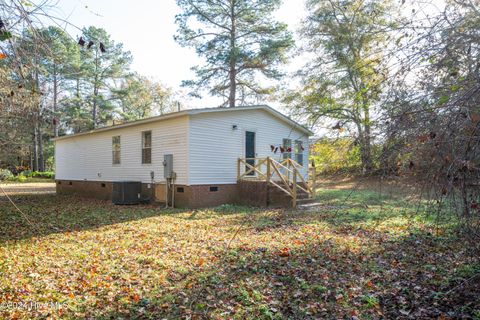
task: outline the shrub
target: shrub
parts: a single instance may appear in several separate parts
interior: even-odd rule
[[[314,161],[318,174],[358,174],[362,172],[362,164],[360,147],[357,141],[352,138],[344,137],[335,139],[329,138],[323,138],[316,141],[310,145],[310,163]],[[377,144],[371,144],[372,160],[373,169],[378,169],[379,165],[378,159],[381,152],[381,145]]]
[[[26,177],[22,175],[19,175],[15,177],[15,181],[20,182],[24,182],[28,179]]]
[[[30,176],[29,174],[28,177],[39,178],[53,179],[55,175],[54,172],[43,172],[33,171],[35,172],[30,172]]]
[[[26,177],[31,177],[32,171],[30,170],[26,170],[21,173],[21,174]]]
[[[11,171],[7,169],[0,169],[0,181],[8,180],[13,177],[13,175]]]
[[[20,175],[15,176],[13,175],[7,179],[9,180],[7,181],[18,182],[25,182],[27,181],[27,177],[24,176],[20,174]]]
[[[345,173],[350,173],[359,172],[361,167],[361,161],[359,148],[352,139],[347,138],[333,139],[324,138],[317,141],[310,146],[310,161],[314,162],[317,169],[317,173],[328,174],[333,174],[342,172]]]

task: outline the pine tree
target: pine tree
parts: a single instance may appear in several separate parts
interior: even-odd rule
[[[281,5],[281,0],[177,0],[177,4],[183,10],[182,14],[177,15],[178,32],[175,38],[181,45],[195,48],[198,55],[206,59],[205,65],[192,68],[196,74],[196,80],[184,81],[183,85],[192,87],[195,96],[199,97],[198,93],[208,87],[211,95],[223,97],[227,105],[234,108],[238,102],[245,103],[266,94],[270,93],[272,89],[259,85],[259,76],[269,79],[278,79],[282,76],[277,67],[286,60],[286,53],[293,45],[292,35],[287,31],[287,25],[274,20],[272,14]]]
[[[130,74],[129,70],[132,59],[130,52],[124,51],[122,43],[116,43],[111,39],[109,34],[103,29],[90,26],[82,31],[86,42],[81,51],[82,67],[84,78],[79,85],[79,91],[83,90],[83,100],[87,102],[91,109],[91,125],[94,129],[100,125],[104,125],[108,120],[112,120],[114,107],[110,94],[112,88],[114,88],[117,80],[123,79]]]

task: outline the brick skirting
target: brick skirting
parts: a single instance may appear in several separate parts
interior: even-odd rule
[[[287,207],[291,205],[291,199],[280,191],[267,186],[266,182],[260,181],[241,181],[237,184],[199,185],[175,185],[175,198],[174,196],[175,207],[184,208],[197,208],[217,206],[223,204],[237,204],[254,206],[258,207],[277,206]],[[102,181],[56,180],[56,188],[57,194],[72,194],[85,197],[111,201],[112,197],[112,182]],[[165,184],[152,184],[142,183],[141,197],[144,199],[149,199],[153,202],[165,203]],[[169,200],[172,196],[169,192]]]
[[[94,198],[104,200],[112,200],[112,182],[87,181],[67,180],[56,180],[56,190],[57,194],[71,194],[90,198]]]
[[[83,197],[92,198],[103,200],[112,200],[113,183],[106,181],[66,180],[56,180],[56,190],[57,194],[70,194],[79,196]],[[154,188],[148,188],[150,184],[142,183],[141,190],[141,195],[142,199],[151,199],[154,192]]]
[[[175,186],[175,206],[185,208],[196,208],[217,206],[223,204],[232,204],[237,202],[238,195],[237,186],[236,184],[221,184],[219,185],[195,185],[187,186],[181,185]]]

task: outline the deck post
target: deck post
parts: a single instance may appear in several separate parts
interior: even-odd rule
[[[267,185],[269,184],[270,180],[271,171],[270,164],[270,157],[267,157],[267,164],[266,179]]]
[[[288,170],[290,167],[290,162],[288,157],[287,159],[286,166],[287,169],[286,174],[287,180],[289,183],[290,179],[290,171]]]
[[[293,181],[292,198],[292,207],[295,208],[296,208],[297,202],[297,172],[295,167],[293,170],[292,176]]]
[[[239,157],[237,160],[237,181],[241,180],[240,179],[240,168],[241,160]]]

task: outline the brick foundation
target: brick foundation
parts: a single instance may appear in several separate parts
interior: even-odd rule
[[[236,204],[260,207],[274,206],[275,207],[287,207],[291,206],[291,198],[280,190],[267,185],[265,181],[241,181],[237,184],[203,185],[195,185],[191,186],[181,185],[175,185],[175,207],[182,208],[197,208],[217,206],[223,204]],[[56,180],[56,187],[57,194],[71,194],[85,197],[111,201],[112,197],[112,182],[92,181],[60,180]],[[152,199],[153,202],[165,203],[165,184],[150,184],[142,183],[141,197],[144,199]],[[171,199],[171,190],[169,193],[169,199]]]
[[[184,208],[197,208],[215,206],[236,203],[238,194],[236,184],[231,184],[227,185],[197,185],[191,186],[179,185],[175,185],[175,207]],[[98,181],[59,180],[58,180],[56,180],[56,190],[57,194],[68,194],[111,201],[113,185],[112,182]],[[165,203],[165,184],[156,184],[152,187],[150,184],[142,183],[141,197],[144,199],[152,199],[156,202]],[[169,199],[171,199],[171,190],[169,193]]]
[[[113,183],[105,181],[90,181],[68,180],[56,180],[56,190],[57,194],[67,194],[75,195],[83,197],[92,198],[103,200],[112,200],[112,195]],[[146,184],[142,183],[141,190],[141,195],[142,199],[151,199],[153,194],[154,194],[154,190],[151,186],[151,184]]]
[[[56,180],[56,190],[57,194],[70,194],[103,200],[111,200],[112,196],[112,183],[110,182],[86,181],[66,180]]]
[[[175,187],[175,207],[192,208],[196,208],[217,206],[223,204],[232,204],[237,202],[238,195],[237,184],[224,184],[220,185],[195,185],[191,186],[177,185]]]

